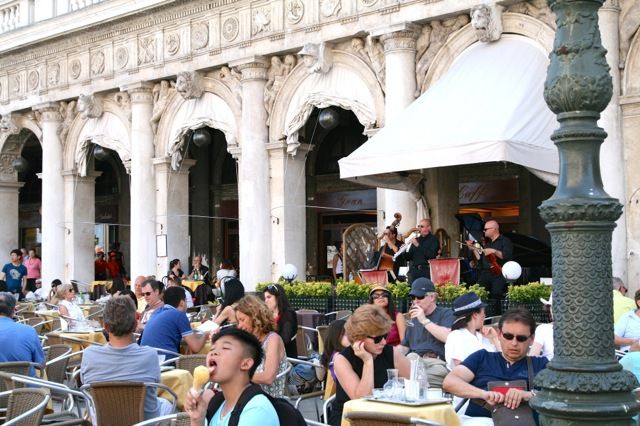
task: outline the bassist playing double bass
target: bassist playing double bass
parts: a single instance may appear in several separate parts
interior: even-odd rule
[[[467,245],[471,248],[474,255],[478,260],[479,272],[478,283],[484,287],[490,294],[490,298],[497,301],[497,314],[500,313],[502,299],[503,299],[507,289],[506,281],[501,272],[501,266],[508,261],[512,259],[513,253],[512,241],[500,234],[499,225],[496,220],[490,220],[485,223],[483,230],[485,238],[484,250],[475,250],[470,241],[467,241]]]

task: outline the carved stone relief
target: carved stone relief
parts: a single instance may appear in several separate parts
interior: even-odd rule
[[[370,65],[383,89],[385,88],[385,67],[384,48],[380,42],[369,35],[366,39],[358,38],[353,38],[351,41],[351,50],[362,59]]]
[[[222,34],[225,40],[229,42],[235,40],[238,35],[239,31],[239,20],[235,17],[230,17],[224,20],[222,31]]]
[[[81,63],[79,59],[75,59],[70,62],[69,67],[69,71],[71,78],[75,80],[78,79],[81,73],[82,68]]]
[[[0,154],[0,175],[14,176],[16,173],[12,163],[19,156],[15,154]]]
[[[175,88],[171,86],[170,80],[163,80],[154,85],[152,92],[153,96],[153,110],[150,122],[153,131],[156,135],[159,122],[166,109],[169,100],[173,92],[175,92]]]
[[[57,86],[60,82],[60,67],[59,63],[51,63],[47,68],[47,82],[49,87],[53,87]]]
[[[165,42],[166,49],[169,56],[174,56],[179,52],[180,46],[180,38],[179,33],[175,32],[167,35]]]
[[[127,117],[128,121],[131,121],[132,108],[131,107],[131,98],[128,92],[124,91],[114,93],[113,98],[114,102],[124,111]]]
[[[10,77],[10,90],[13,95],[16,96],[20,94],[21,90],[22,77],[21,74],[16,74]]]
[[[332,46],[324,42],[319,43],[306,43],[303,48],[298,54],[302,57],[304,63],[309,73],[326,73],[331,69],[333,62]]]
[[[190,72],[185,71],[178,73],[177,77],[176,86],[176,90],[185,100],[189,99],[193,99],[200,98],[203,92],[202,77],[200,73],[196,71]]]
[[[267,32],[271,31],[271,13],[269,7],[263,7],[257,9],[253,11],[252,20],[252,35],[256,35],[263,32]]]
[[[479,41],[482,42],[487,43],[499,40],[502,34],[502,13],[503,7],[495,4],[496,3],[483,3],[473,7],[470,12],[471,24]]]
[[[435,56],[445,43],[450,35],[461,28],[469,22],[469,15],[465,14],[440,21],[441,20],[432,21],[424,26],[418,38],[416,45],[417,52],[416,53],[416,75],[419,87],[416,92],[415,97],[419,96],[426,88],[420,86],[432,61]]]
[[[337,17],[341,10],[341,0],[320,0],[320,10],[323,17],[328,18],[333,16]]]
[[[287,21],[291,24],[296,24],[301,21],[305,11],[304,4],[301,0],[289,0],[286,5],[287,9]]]
[[[102,101],[97,96],[93,95],[86,95],[82,94],[78,97],[77,106],[77,110],[81,115],[84,119],[93,118],[98,118],[102,115],[103,111]]]
[[[376,4],[377,0],[361,0],[361,2],[364,6],[369,7],[370,7]]]
[[[30,70],[28,74],[27,80],[28,84],[28,90],[32,91],[37,89],[39,82],[40,78],[39,73],[37,70]]]
[[[144,65],[155,61],[155,57],[156,39],[152,36],[148,36],[139,39],[138,46],[138,65]]]
[[[621,69],[625,67],[625,63],[627,58],[631,43],[640,26],[640,1],[633,1],[624,5],[621,15],[619,30],[619,45],[620,43],[619,68]]]
[[[119,46],[115,51],[115,64],[118,69],[124,69],[126,66],[129,60],[129,52],[126,46]]]
[[[218,73],[218,77],[221,82],[226,85],[235,96],[236,101],[238,106],[241,107],[242,105],[242,97],[241,78],[241,74],[235,70],[225,66],[222,66]]]
[[[555,19],[555,15],[549,7],[548,8],[547,0],[530,0],[532,1],[518,3],[508,7],[506,11],[514,13],[518,13],[525,14],[541,21],[553,28],[556,29]]]
[[[10,135],[14,135],[18,134],[20,130],[14,120],[11,113],[0,116],[0,133],[6,133]]]
[[[276,56],[271,57],[271,64],[267,73],[267,82],[264,89],[264,104],[268,114],[270,115],[276,96],[283,84],[287,76],[295,66],[297,61],[295,55],[289,54],[283,58]]]
[[[63,145],[65,144],[68,133],[72,123],[75,118],[77,114],[76,107],[76,101],[71,101],[69,102],[60,102],[60,107],[59,111],[62,118],[61,124],[58,128],[57,131],[59,138]]]
[[[200,49],[206,47],[208,43],[209,39],[209,29],[207,23],[197,23],[193,25],[192,31],[192,35],[191,40],[193,49]]]
[[[99,76],[104,72],[105,68],[105,55],[103,51],[99,51],[94,53],[91,57],[91,76]]]

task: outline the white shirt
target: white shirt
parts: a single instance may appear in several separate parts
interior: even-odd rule
[[[455,359],[461,362],[465,360],[470,355],[478,350],[485,349],[491,352],[495,352],[496,348],[490,340],[485,337],[479,332],[472,334],[467,328],[453,330],[448,336],[445,345],[445,357],[448,369],[451,370],[455,367],[454,360]]]
[[[68,312],[68,317],[72,319],[70,326],[75,326],[76,321],[84,321],[85,319],[82,310],[79,306],[72,302],[65,300],[61,300],[59,303],[60,306],[65,306]]]
[[[543,356],[550,360],[553,358],[554,354],[553,329],[553,322],[548,324],[539,324],[536,329],[534,343],[537,343],[541,345],[541,356]]]

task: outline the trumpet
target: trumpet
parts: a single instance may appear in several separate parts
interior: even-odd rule
[[[413,240],[421,235],[418,231],[414,231],[406,238],[404,243],[402,245],[394,255],[393,259],[396,260],[398,256],[409,251]]]

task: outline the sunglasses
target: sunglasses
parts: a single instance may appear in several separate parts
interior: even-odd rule
[[[151,292],[142,292],[142,295],[145,296],[149,296],[153,293]]]
[[[412,301],[416,299],[419,300],[423,300],[426,296],[427,295],[421,296],[417,296],[411,295],[410,294],[409,299]]]
[[[385,333],[385,334],[378,336],[366,336],[371,339],[372,339],[375,344],[376,344],[380,343],[383,339],[386,340],[388,333]]]
[[[278,293],[278,287],[277,289],[276,285],[272,284],[268,286],[267,289],[276,293]]]
[[[502,333],[503,338],[509,341],[511,341],[515,338],[518,342],[522,343],[527,341],[531,336],[517,335],[515,335],[511,333]]]
[[[378,299],[385,298],[389,298],[389,295],[385,293],[375,293],[372,295],[372,299],[376,300]]]

